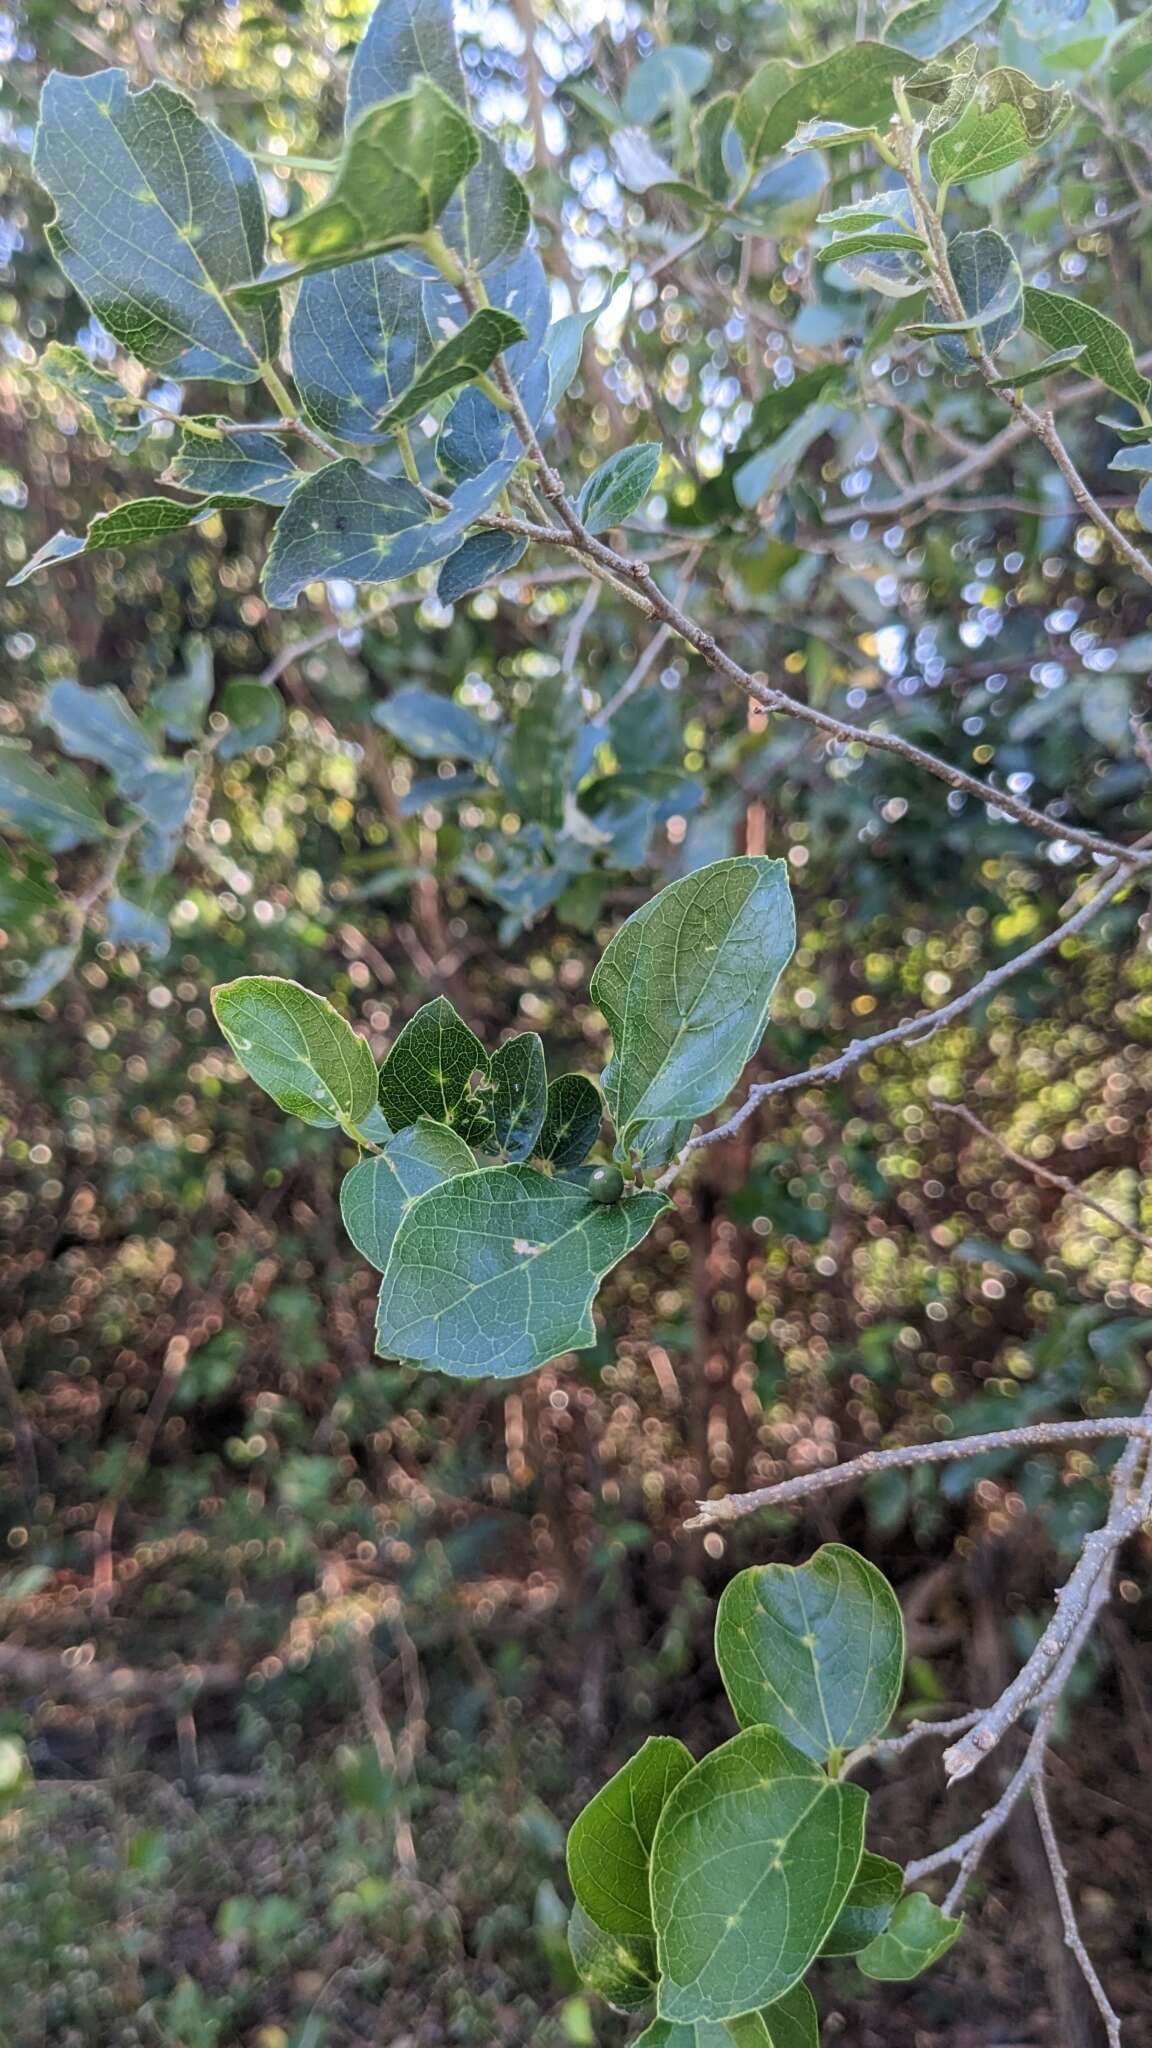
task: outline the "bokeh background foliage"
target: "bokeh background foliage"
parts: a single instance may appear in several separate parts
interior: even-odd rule
[[[788,857],[801,935],[756,1072],[782,1074],[952,993],[1050,927],[1081,873],[1078,857],[887,759],[748,712],[667,639],[650,656],[636,615],[552,560],[448,609],[423,588],[368,596],[334,585],[297,618],[268,612],[259,584],[268,517],[249,507],[149,551],[97,557],[0,596],[6,678],[0,732],[60,772],[44,693],[64,678],[118,687],[138,713],[208,687],[213,746],[171,857],[117,915],[91,849],[0,838],[5,1016],[2,1110],[3,1708],[0,2037],[17,2044],[621,2044],[628,2027],[579,1992],[565,1946],[564,1826],[593,1788],[654,1728],[704,1747],[731,1732],[709,1649],[715,1600],[737,1564],[856,1542],[897,1585],[910,1626],[910,1706],[992,1697],[1038,1632],[1057,1566],[1104,1508],[1099,1455],[1000,1459],[833,1494],[807,1518],[692,1536],[681,1525],[698,1494],[777,1478],[870,1444],[1136,1405],[1152,1335],[1152,1254],[1010,1162],[933,1102],[964,1099],[1003,1135],[1147,1229],[1152,970],[1134,891],[1050,963],[956,1025],[772,1110],[695,1164],[688,1193],[602,1294],[599,1348],[502,1390],[389,1367],[372,1357],[373,1279],[341,1236],[335,1189],[353,1150],[283,1117],[241,1077],[209,1019],[208,987],[250,970],[298,977],[348,1010],[380,1050],[425,996],[443,988],[489,1044],[513,1026],[542,1032],[553,1071],[602,1064],[587,978],[610,931],[664,879],[735,849]],[[759,232],[711,231],[636,158],[640,143],[685,162],[692,108],[772,54],[812,58],[845,35],[832,7],[539,4],[458,14],[474,103],[531,183],[558,308],[601,306],[555,449],[574,482],[618,446],[654,438],[667,450],[642,532],[675,555],[685,593],[735,656],[838,715],[889,726],[1050,809],[1122,840],[1149,829],[1148,762],[1130,743],[1152,660],[1152,606],[1026,441],[968,479],[947,477],[1004,425],[995,400],[813,264],[813,223],[840,165],[818,153],[775,161],[748,202]],[[51,341],[115,355],[51,262],[28,150],[48,69],[163,71],[262,159],[274,213],[303,197],[274,155],[328,149],[365,8],[298,5],[29,6],[1,19],[5,161],[0,226],[0,545],[14,573],[46,536],[145,488],[172,457],[179,392],[146,383],[155,421],[136,446],[113,445],[36,368]],[[1075,115],[1044,155],[989,183],[973,213],[1012,234],[1032,282],[1068,286],[1146,339],[1148,99],[1140,65],[1111,61],[1113,8],[1027,1],[979,11],[978,38],[1075,95]],[[1083,1926],[1134,2044],[1148,2042],[1149,1600],[1126,1566],[1114,1614],[1084,1659],[1054,1782]],[[824,1968],[825,2038],[915,2048],[1096,2041],[1025,1820],[995,1848],[963,1942],[923,1983],[860,1995]],[[906,1858],[971,1811],[922,1754],[874,1788],[877,1847]],[[1080,403],[1067,428],[1085,472],[1135,533],[1134,490],[1107,473],[1117,438]],[[617,786],[594,793],[563,677],[589,716],[629,686],[611,729]],[[498,781],[480,767],[462,710],[512,731]],[[65,970],[38,1003],[20,974],[63,948]],[[197,410],[263,402],[198,386]],[[183,759],[178,708],[163,747]]]

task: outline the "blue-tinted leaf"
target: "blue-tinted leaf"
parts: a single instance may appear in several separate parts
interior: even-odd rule
[[[114,447],[129,452],[137,447],[150,430],[139,422],[140,405],[109,372],[93,365],[81,349],[53,342],[45,350],[37,364],[37,371],[72,404],[86,412],[104,438]]]
[[[41,1001],[70,974],[80,949],[75,943],[47,949],[25,968],[18,986],[0,1001],[0,1007],[11,1010],[34,1006]]]
[[[309,582],[338,577],[357,583],[386,583],[436,563],[454,552],[465,531],[497,496],[513,472],[517,458],[513,454],[457,489],[450,512],[434,518],[422,493],[404,478],[378,478],[353,459],[330,464],[314,473],[297,489],[278,522],[265,567],[264,587],[269,603],[283,607],[291,605]]]
[[[417,1196],[457,1175],[474,1171],[477,1163],[465,1142],[445,1125],[422,1118],[409,1127],[387,1138],[381,1153],[362,1159],[345,1177],[341,1187],[340,1204],[345,1228],[357,1250],[381,1273],[385,1271],[395,1234],[405,1210]],[[359,1127],[369,1135],[364,1120]]]
[[[138,359],[179,379],[209,377],[244,383],[258,379],[278,348],[278,307],[239,308],[227,293],[263,263],[266,230],[262,191],[255,167],[243,151],[198,116],[191,102],[162,82],[131,93],[125,71],[108,70],[76,78],[53,73],[45,86],[33,156],[33,171],[56,202],[56,217],[46,233],[64,273],[115,339]]]
[[[481,720],[475,712],[447,697],[411,684],[373,707],[373,720],[396,737],[410,752],[424,759],[458,758],[486,760],[495,742],[497,728]]]
[[[536,1156],[552,1164],[558,1173],[581,1164],[599,1138],[604,1106],[599,1090],[589,1076],[570,1072],[549,1083],[545,1115],[536,1145]]]
[[[706,51],[686,45],[668,44],[657,48],[639,62],[630,73],[623,96],[622,109],[625,120],[649,126],[705,89],[712,72],[712,59]]]
[[[912,4],[899,9],[886,21],[883,40],[924,60],[930,59],[967,37],[997,10],[1002,0],[912,0]]]
[[[201,737],[214,690],[214,670],[211,643],[204,635],[192,635],[184,643],[184,669],[173,674],[153,690],[149,702],[151,710],[160,714],[164,730],[173,739],[195,741]]]
[[[117,893],[108,900],[105,912],[108,937],[113,944],[130,946],[158,957],[169,950],[171,937],[167,920],[121,893]]]
[[[470,535],[459,549],[445,561],[438,575],[437,596],[442,604],[454,604],[471,592],[497,579],[515,567],[525,553],[527,542],[516,535],[490,530]]]
[[[273,435],[260,432],[224,434],[215,429],[211,420],[198,421],[194,429],[184,428],[179,450],[165,480],[200,495],[248,499],[275,506],[284,505],[304,474]]]

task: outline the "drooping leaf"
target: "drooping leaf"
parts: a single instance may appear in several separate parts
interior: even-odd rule
[[[1152,383],[1137,366],[1132,343],[1122,328],[1109,317],[1083,301],[1062,293],[1025,285],[1023,299],[1023,325],[1049,348],[1083,347],[1081,368],[1145,413],[1152,395]]]
[[[726,145],[736,106],[736,93],[726,92],[718,95],[705,106],[698,117],[695,134],[696,164],[696,179],[701,189],[714,199],[722,201],[729,195],[733,180],[726,152]]]
[[[558,1077],[549,1083],[545,1116],[536,1146],[536,1156],[550,1163],[558,1172],[581,1164],[599,1137],[603,1113],[603,1100],[595,1083],[584,1074],[570,1073]]]
[[[449,0],[380,0],[356,54],[349,79],[347,117],[350,126],[368,109],[407,91],[417,77],[428,77],[465,112],[468,104]],[[509,262],[523,245],[530,221],[529,199],[522,183],[506,166],[498,147],[489,135],[478,133],[479,160],[460,191],[452,196],[439,224],[447,244],[480,273]]]
[[[912,1892],[899,1901],[886,1930],[855,1956],[856,1966],[867,1976],[877,1981],[904,1982],[912,1980],[937,1961],[953,1946],[962,1931],[963,1920],[948,1917],[924,1893]]]
[[[76,757],[96,762],[114,776],[119,784],[130,782],[157,759],[153,740],[119,690],[113,686],[90,688],[65,678],[53,686],[43,701],[42,714],[67,752]]]
[[[48,345],[37,364],[37,371],[68,401],[88,414],[104,438],[114,447],[126,452],[134,450],[149,432],[149,427],[139,422],[140,405],[109,372],[98,367],[78,348],[54,342]]]
[[[62,530],[55,534],[9,580],[9,587],[21,584],[41,569],[84,555],[115,548],[133,547],[167,537],[204,521],[221,508],[240,502],[230,497],[187,503],[161,497],[148,497],[124,502],[107,513],[95,515],[82,537]]]
[[[839,1915],[821,1949],[822,1955],[855,1955],[885,1931],[903,1891],[903,1873],[900,1865],[865,1851],[852,1886]]]
[[[658,1820],[672,1789],[695,1767],[691,1754],[681,1742],[671,1737],[652,1737],[587,1804],[569,1829],[567,1848],[568,1874],[576,1899],[593,1921],[609,1933],[628,1937],[653,1935],[653,1926],[649,1892],[649,1862]]]
[[[370,1047],[329,1002],[290,980],[261,976],[246,976],[212,989],[212,1006],[221,1031],[246,1072],[285,1111],[314,1126],[357,1125],[376,1103],[377,1073]]]
[[[489,530],[468,536],[460,548],[444,562],[437,579],[437,596],[442,604],[455,604],[463,597],[504,575],[516,566],[526,550],[527,542],[512,534]]]
[[[656,1954],[654,1937],[626,1939],[599,1928],[578,1903],[573,1908],[569,1921],[568,1938],[572,1959],[582,1982],[617,2011],[629,2013],[641,2010],[655,1997]]]
[[[1019,70],[1004,66],[981,76],[955,125],[936,134],[929,147],[929,167],[938,185],[945,187],[983,177],[1012,166],[1034,152],[1067,120],[1072,108],[1071,96],[1064,86],[1040,87]]]
[[[392,1130],[400,1131],[422,1118],[453,1127],[461,1137],[479,1142],[491,1129],[490,1117],[472,1092],[472,1076],[477,1073],[486,1078],[490,1062],[482,1044],[443,995],[422,1006],[402,1029],[385,1059],[379,1075],[379,1104]]]
[[[105,915],[108,939],[116,946],[130,946],[159,958],[168,951],[172,939],[167,919],[118,891],[106,902]]]
[[[927,303],[928,322],[915,324],[911,332],[934,332],[941,353],[955,369],[970,367],[972,361],[963,336],[973,333],[986,354],[992,355],[1020,329],[1022,314],[1023,279],[1019,264],[1008,242],[996,231],[987,227],[954,235],[948,243],[949,265],[968,324],[961,330],[959,322],[950,322],[946,310],[930,299]]]
[[[517,464],[513,456],[457,489],[450,512],[434,517],[422,493],[404,478],[379,478],[354,459],[329,464],[309,475],[293,495],[277,523],[264,571],[264,590],[270,604],[290,607],[308,583],[338,577],[360,584],[387,583],[452,555],[464,534],[498,494]]]
[[[277,353],[279,308],[241,309],[228,293],[263,262],[266,228],[262,191],[256,168],[242,150],[198,116],[191,102],[162,82],[133,93],[123,70],[108,70],[77,78],[53,73],[44,87],[32,167],[58,209],[46,233],[53,253],[71,283],[122,347],[145,363],[178,379],[215,378],[242,383],[254,382]]]
[[[394,429],[418,417],[438,398],[487,372],[504,349],[525,338],[525,329],[517,318],[493,306],[478,309],[459,332],[443,343],[427,361],[406,391],[388,408],[379,421],[380,428]]]
[[[1062,370],[1072,367],[1084,357],[1085,345],[1081,344],[1050,353],[1040,362],[989,380],[991,389],[1024,388]]]
[[[491,753],[498,729],[453,699],[415,685],[409,685],[373,707],[373,721],[391,733],[408,751],[422,759],[457,758],[483,762]]]
[[[221,433],[210,420],[201,420],[183,430],[181,444],[165,480],[204,497],[220,497],[235,500],[251,499],[268,505],[283,506],[304,474],[274,435],[261,432]]]
[[[0,820],[22,830],[56,853],[104,838],[110,830],[101,811],[93,801],[84,777],[65,763],[51,771],[40,764],[24,746],[0,740]]]
[[[287,269],[275,265],[267,277],[250,282],[239,294],[244,301],[261,300],[288,281],[416,242],[438,224],[450,198],[479,159],[479,141],[463,110],[430,80],[419,77],[410,91],[365,111],[350,129],[327,196],[313,207],[276,226],[275,232]]]
[[[757,71],[738,97],[734,120],[749,164],[755,166],[783,149],[803,123],[814,119],[850,122],[858,127],[887,122],[894,109],[891,81],[908,69],[904,54],[877,42],[864,41],[837,51],[806,68],[772,58]]]
[[[582,520],[592,533],[599,533],[619,524],[631,514],[648,494],[660,464],[662,449],[659,443],[641,443],[617,451],[587,480],[580,494],[577,509]]]
[[[528,1160],[536,1150],[547,1107],[548,1087],[543,1043],[536,1032],[518,1033],[500,1045],[491,1057],[490,1078],[493,1089],[491,1107],[497,1146],[503,1159],[517,1161]]]
[[[700,1116],[724,1100],[763,1035],[773,992],[795,944],[795,925],[785,863],[757,857],[741,857],[709,864],[673,883],[632,916],[612,939],[591,979],[591,994],[612,1029],[615,1052],[602,1080],[621,1147],[626,1150],[638,1126],[648,1121]]]
[[[584,340],[588,329],[607,308],[619,287],[626,280],[627,272],[619,272],[614,275],[603,298],[590,310],[573,312],[555,322],[549,332],[546,345],[550,366],[550,379],[546,402],[553,406],[566,393],[579,370]]]
[[[676,1785],[660,1816],[651,1855],[651,1902],[661,1973],[659,2008],[662,2018],[682,2021],[727,2020],[772,2004],[793,1988],[821,1948],[844,1903],[862,1857],[866,1794],[856,1785],[835,1782],[771,1728],[757,1726],[712,1752]]]
[[[444,1124],[421,1119],[387,1139],[381,1152],[364,1158],[345,1175],[340,1194],[341,1213],[346,1231],[358,1251],[381,1273],[385,1271],[395,1234],[405,1210],[417,1196],[451,1178],[476,1170],[474,1155],[461,1138]]]
[[[804,1566],[770,1565],[743,1570],[725,1587],[716,1618],[716,1658],[736,1717],[743,1727],[770,1724],[809,1756],[823,1763],[835,1751],[854,1747],[883,1732],[898,1702],[903,1677],[904,1633],[900,1605],[883,1575],[850,1548],[834,1543],[823,1545]]]
[[[882,224],[875,228],[868,228],[841,236],[816,252],[817,261],[824,265],[856,254],[902,250],[921,256],[926,252],[927,245],[920,235],[908,232],[896,225]]]
[[[642,1240],[668,1202],[648,1191],[608,1207],[595,1203],[574,1185],[518,1164],[485,1169],[419,1197],[402,1220],[381,1288],[377,1324],[377,1349],[384,1355],[425,1363],[454,1375],[510,1377],[529,1372],[565,1351],[586,1348],[596,1341],[591,1306],[602,1277]]]
[[[883,40],[923,60],[931,59],[968,37],[997,10],[1002,0],[912,0],[912,4],[900,8],[886,21]]]

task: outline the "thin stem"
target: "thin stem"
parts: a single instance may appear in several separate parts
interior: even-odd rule
[[[1152,1236],[1130,1223],[1116,1210],[1083,1190],[1070,1178],[1054,1172],[1018,1151],[994,1132],[965,1105],[946,1101],[938,1097],[931,1097],[933,1107],[939,1111],[957,1116],[979,1135],[991,1142],[1003,1156],[1042,1183],[1056,1189],[1105,1218],[1125,1235],[1152,1252]]]
[[[1073,1954],[1103,2022],[1110,2048],[1121,2048],[1121,2022],[1109,2000],[1079,1931],[1066,1868],[1052,1819],[1043,1773],[1038,1773],[1032,1780],[1029,1789],[1059,1907],[1065,1943]]]

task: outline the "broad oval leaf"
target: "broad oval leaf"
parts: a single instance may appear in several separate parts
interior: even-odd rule
[[[389,1051],[379,1073],[379,1105],[392,1130],[400,1131],[423,1117],[454,1128],[460,1136],[478,1141],[491,1134],[491,1119],[471,1089],[474,1074],[487,1078],[489,1063],[484,1047],[444,995],[422,1006],[405,1025]]]
[[[667,44],[657,48],[639,62],[629,74],[622,102],[622,111],[626,121],[649,125],[686,103],[706,87],[712,71],[712,58],[706,51],[682,44]]]
[[[929,167],[939,186],[946,187],[986,176],[1012,166],[1039,148],[1069,116],[1072,106],[1071,94],[1061,85],[1043,89],[1014,67],[1000,67],[981,76],[954,125],[937,134],[929,146]]]
[[[474,1171],[477,1166],[471,1150],[456,1133],[444,1125],[423,1119],[390,1137],[380,1153],[361,1159],[343,1179],[339,1201],[345,1228],[357,1250],[382,1274],[386,1268],[394,1236],[407,1206],[421,1194],[451,1178]]]
[[[591,533],[599,533],[619,524],[639,506],[647,495],[659,467],[663,448],[657,443],[643,443],[618,450],[586,481],[576,506],[580,517]]]
[[[417,241],[437,225],[453,193],[479,158],[478,138],[467,116],[455,102],[427,78],[418,78],[412,90],[366,111],[349,130],[329,194],[314,207],[276,226],[276,237],[290,268],[269,281],[268,289],[276,289],[287,280],[359,260]]]
[[[380,1293],[376,1348],[384,1355],[424,1363],[461,1377],[509,1377],[524,1373],[567,1351],[589,1347],[596,1341],[591,1306],[602,1277],[641,1241],[668,1204],[662,1196],[645,1192],[607,1208],[589,1200],[579,1188],[522,1164],[485,1169],[421,1196],[406,1213],[398,1231]]]
[[[974,333],[986,354],[993,355],[1021,328],[1023,280],[1018,261],[1004,236],[988,227],[955,234],[948,243],[949,266],[969,324],[963,331],[947,332],[936,329],[937,347],[952,367],[962,370],[973,366],[963,333]],[[927,308],[931,318],[943,323],[948,318],[944,310],[929,300]],[[912,331],[926,331],[920,325]]]
[[[742,1727],[770,1724],[811,1757],[822,1762],[834,1753],[868,1741],[886,1729],[899,1698],[903,1678],[904,1632],[900,1605],[883,1575],[846,1545],[824,1544],[804,1566],[770,1565],[743,1570],[728,1584],[720,1600],[716,1622],[716,1657],[733,1710]]]
[[[442,604],[451,605],[472,592],[497,579],[515,567],[525,552],[528,543],[513,534],[490,530],[468,536],[460,548],[445,561],[439,572],[437,583],[437,597]]]
[[[887,1929],[855,1956],[856,1965],[866,1976],[878,1981],[903,1982],[912,1980],[937,1961],[953,1946],[962,1931],[963,1919],[949,1918],[924,1893],[913,1892],[906,1895],[895,1908]]]
[[[178,379],[211,378],[243,383],[256,381],[278,349],[279,307],[240,309],[228,293],[263,264],[267,225],[257,169],[245,153],[197,114],[191,102],[162,82],[133,93],[123,70],[107,70],[79,78],[53,73],[44,87],[32,168],[56,204],[56,216],[46,232],[54,255],[70,281],[114,338],[137,359]]]
[[[274,435],[264,432],[222,433],[209,418],[183,428],[181,445],[164,480],[203,497],[246,499],[282,507],[302,479],[303,473]]]
[[[843,1907],[821,1950],[821,1954],[832,1956],[857,1954],[887,1929],[903,1890],[903,1871],[899,1865],[887,1859],[865,1852]]]
[[[264,570],[264,591],[270,604],[289,608],[309,583],[339,577],[361,585],[394,581],[452,555],[466,531],[495,498],[516,467],[517,456],[511,455],[457,489],[450,512],[434,518],[422,493],[403,477],[378,478],[355,459],[333,462],[309,475],[294,493],[278,521]]]
[[[76,846],[87,846],[108,836],[110,827],[93,799],[83,775],[63,761],[55,770],[44,769],[18,741],[3,738],[0,742],[0,821],[17,826],[55,854],[67,854]]]
[[[212,1004],[220,1029],[244,1069],[282,1109],[316,1127],[357,1125],[376,1103],[377,1073],[371,1049],[329,1002],[288,979],[248,975],[212,989]]]
[[[545,1115],[536,1146],[536,1155],[559,1171],[579,1165],[585,1160],[600,1134],[604,1106],[600,1091],[590,1077],[570,1072],[549,1082]]]
[[[417,77],[430,79],[461,108],[467,111],[467,96],[455,36],[451,0],[380,0],[358,49],[349,78],[347,118],[351,125],[366,110],[407,91]],[[523,245],[531,219],[526,189],[505,164],[499,148],[489,135],[478,134],[478,160],[461,190],[453,195],[439,224],[446,241],[471,266],[482,272],[509,261]]]
[[[576,1899],[593,1921],[608,1933],[624,1936],[652,1936],[653,1926],[649,1892],[649,1865],[653,1840],[662,1809],[675,1786],[694,1768],[694,1759],[683,1744],[672,1737],[651,1737],[583,1809],[569,1830],[567,1845],[568,1874]]]
[[[624,924],[611,941],[591,978],[591,993],[614,1033],[614,1054],[602,1080],[621,1146],[627,1149],[636,1127],[648,1121],[697,1117],[716,1107],[728,1094],[763,1035],[773,992],[795,944],[795,924],[785,862],[758,857],[738,857],[704,866],[664,889]]]
[[[861,1859],[867,1798],[859,1786],[831,1781],[818,1766],[769,1727],[758,1727],[741,1734],[708,1756],[673,1789],[657,1825],[651,1860],[651,1901],[661,1973],[658,2010],[663,2018],[682,2021],[727,2020],[772,2004],[795,1986],[821,1948],[845,1901]]]
[[[1064,294],[1029,285],[1023,289],[1023,325],[1049,348],[1060,349],[1076,346],[1082,348],[1081,368],[1145,413],[1152,395],[1152,383],[1137,366],[1132,343],[1122,328],[1112,319],[1080,300]]]
[[[491,1059],[490,1078],[492,1085],[491,1108],[497,1146],[503,1159],[517,1161],[529,1160],[536,1148],[547,1108],[548,1087],[543,1043],[538,1033],[528,1032],[515,1035],[497,1048]]]
[[[391,733],[411,753],[423,759],[463,758],[483,762],[491,752],[499,729],[481,720],[475,712],[451,698],[410,684],[373,707],[373,721]]]
[[[458,295],[439,275],[393,257],[384,255],[307,276],[301,283],[289,330],[293,375],[309,418],[326,433],[365,443],[377,438],[380,414],[403,393],[441,340],[441,322],[464,313]]]
[[[734,120],[750,167],[783,150],[802,123],[814,120],[847,121],[858,127],[887,122],[894,108],[892,80],[908,70],[904,54],[877,42],[864,41],[835,52],[810,66],[800,67],[776,58],[768,61],[754,75],[738,97]]]
[[[577,1902],[569,1919],[568,1938],[571,1957],[582,1982],[617,2011],[630,2013],[642,2010],[655,1997],[656,1959],[655,1941],[653,1936],[624,1938],[598,1927]]]

